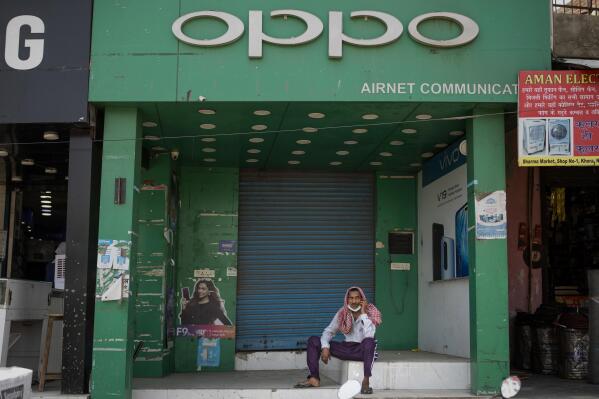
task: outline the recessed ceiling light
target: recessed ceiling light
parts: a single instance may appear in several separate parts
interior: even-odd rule
[[[15,182],[20,182],[22,181],[22,177],[20,176],[14,175],[16,176],[12,176],[11,180]]]
[[[305,151],[299,150],[295,150],[291,152],[291,154],[296,155],[304,155],[305,153]]]
[[[42,216],[47,216],[45,217],[51,216],[51,213],[42,213]],[[30,238],[33,239],[33,237]]]
[[[264,142],[264,139],[263,138],[255,137],[254,138],[250,138],[249,141],[249,142],[254,143],[260,143]]]
[[[215,124],[205,123],[200,125],[200,128],[206,130],[210,130],[216,128],[216,126]]]
[[[57,140],[59,139],[59,135],[57,132],[53,131],[45,131],[43,134],[43,138],[46,140],[52,141]]]
[[[45,204],[50,204],[53,202],[49,200],[41,200],[40,203]]]
[[[216,138],[212,137],[205,137],[200,140],[203,142],[215,142],[216,140]]]
[[[206,115],[212,115],[216,114],[216,111],[211,109],[200,109],[197,111],[201,114]]]
[[[390,145],[395,146],[399,146],[404,145],[404,142],[400,140],[394,140],[390,142]]]
[[[329,163],[330,165],[334,166],[338,166],[342,164],[342,162],[338,161],[333,161]]]
[[[5,157],[9,155],[7,154],[9,154],[7,150],[3,149],[0,149],[0,157]]]
[[[412,163],[408,166],[415,167],[419,167],[422,165],[419,163]]]
[[[303,131],[307,133],[314,133],[318,131],[318,129],[313,127],[306,127],[302,128]]]
[[[49,195],[40,195],[40,198],[43,199],[50,199],[53,197]]]
[[[432,115],[428,114],[420,114],[415,116],[415,118],[419,120],[427,120],[432,118]]]
[[[166,148],[159,146],[155,146],[150,148],[154,151],[166,151]]]
[[[156,122],[148,121],[146,121],[142,123],[142,126],[145,127],[149,128],[153,128],[158,126]]]
[[[216,162],[216,159],[214,158],[204,158],[203,161],[206,162]]]
[[[343,144],[348,145],[353,145],[358,144],[358,141],[354,140],[348,140],[343,142],[345,143]]]
[[[267,110],[255,110],[253,113],[258,116],[267,116],[271,114],[271,112]]]
[[[421,154],[421,157],[425,158],[429,158],[433,156],[435,154],[431,152],[426,152]]]
[[[438,148],[444,148],[448,146],[448,144],[446,143],[439,143],[435,144],[435,147]]]
[[[50,205],[44,204],[40,206],[42,207],[41,208],[47,209],[51,209],[53,207]]]
[[[32,159],[26,158],[28,159],[22,159],[21,161],[21,165],[28,166],[33,166],[35,163],[36,162]]]
[[[385,157],[391,157],[393,154],[390,152],[382,152],[378,155]]]
[[[257,159],[247,159],[246,162],[249,163],[255,163],[260,161]]]
[[[345,156],[349,154],[349,151],[343,150],[339,150],[341,151],[337,151],[336,154],[340,156]]]
[[[53,192],[48,190],[43,193],[47,194],[51,194]]]
[[[325,117],[326,115],[323,113],[317,112],[313,112],[308,114],[308,117],[314,119],[321,119]]]
[[[289,160],[288,163],[290,165],[296,165],[300,164],[300,161],[294,160]]]
[[[356,134],[363,134],[368,132],[368,130],[364,128],[355,128],[357,129],[353,129],[352,132]]]
[[[370,162],[370,165],[374,166],[378,166],[382,165],[382,162],[377,161],[374,161]]]
[[[412,128],[404,128],[406,129],[402,129],[401,131],[406,134],[413,134],[417,133],[417,130]]]
[[[259,124],[251,126],[251,129],[255,131],[262,131],[267,129],[269,127],[266,125],[262,124]]]
[[[299,139],[301,140],[297,140],[296,143],[302,145],[306,145],[311,143],[311,140],[303,139]]]
[[[57,173],[57,169],[53,167],[46,167],[45,169],[45,173],[50,174],[55,174]]]
[[[465,133],[462,131],[456,131],[458,130],[449,132],[449,135],[454,136],[461,136]]]
[[[370,114],[363,114],[361,118],[365,120],[374,120],[379,118],[379,115],[372,113]]]
[[[467,156],[467,142],[466,140],[462,140],[462,141],[459,145],[459,149],[460,153],[464,156]]]
[[[261,152],[261,150],[259,149],[248,149],[247,152],[253,154],[257,154]]]
[[[143,137],[145,138],[143,139],[150,141],[159,141],[160,139],[160,137],[159,136],[151,135],[147,135]]]
[[[204,147],[206,148],[202,148],[202,151],[207,153],[211,153],[216,152],[216,149],[214,148],[208,147]]]

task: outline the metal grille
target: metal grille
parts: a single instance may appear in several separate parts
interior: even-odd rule
[[[599,15],[599,0],[553,0],[553,13],[572,14],[595,15]]]
[[[374,284],[373,179],[371,175],[357,174],[329,174],[250,173],[244,172],[240,177],[238,279],[236,342],[237,350],[305,349],[307,338],[312,335],[319,335],[342,304],[343,297],[348,286],[359,285],[373,301]]]

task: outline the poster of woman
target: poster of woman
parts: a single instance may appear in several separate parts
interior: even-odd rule
[[[205,278],[201,278],[195,281],[192,292],[188,287],[182,287],[182,295],[180,321],[180,325],[177,329],[177,336],[198,336],[206,338],[234,338],[235,333],[235,329],[227,314],[225,306],[225,301],[221,299],[219,290],[211,279]]]

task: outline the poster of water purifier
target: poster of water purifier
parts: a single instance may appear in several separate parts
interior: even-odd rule
[[[432,266],[432,280],[445,280],[468,276],[469,272],[468,255],[468,230],[467,221],[468,211],[466,181],[467,177],[466,164],[466,157],[460,150],[459,142],[454,144],[438,154],[423,165],[420,206],[422,207],[420,212],[423,259],[429,259]]]

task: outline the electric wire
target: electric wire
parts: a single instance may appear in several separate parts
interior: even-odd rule
[[[149,139],[145,137],[130,138],[100,139],[93,139],[92,142],[114,142],[137,141],[152,141],[157,142],[163,140],[190,139],[205,137],[251,136],[284,133],[303,132],[302,128],[295,128],[293,129],[287,129],[267,130],[258,132],[256,131],[244,131],[227,133],[197,134],[193,134],[170,136],[160,136],[156,139]],[[415,124],[444,121],[455,121],[481,118],[516,114],[518,111],[507,111],[505,112],[447,117],[426,119],[424,120],[420,119],[401,121],[396,121],[372,123],[363,123],[346,125],[326,126],[317,128],[319,132],[322,131],[340,129],[363,128],[394,125]],[[70,140],[57,140],[54,141],[16,142],[1,142],[0,147],[11,145],[35,145],[58,144],[69,144]]]

